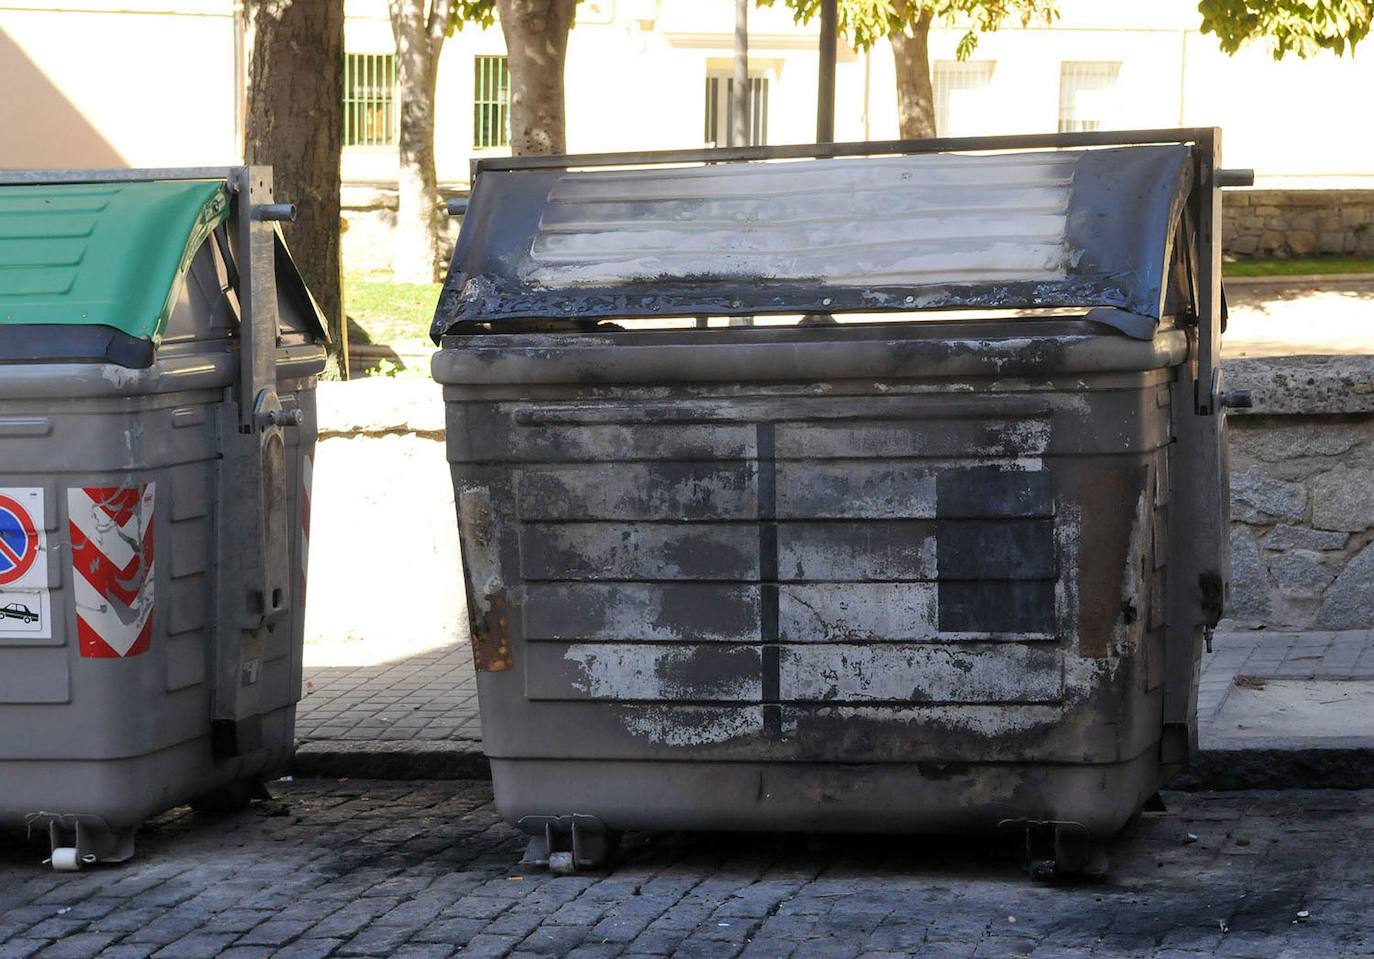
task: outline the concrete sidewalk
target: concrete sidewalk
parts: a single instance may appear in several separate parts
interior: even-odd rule
[[[1247,788],[1326,785],[1350,788],[1374,786],[1374,630],[1293,633],[1258,631],[1218,633],[1211,654],[1204,653],[1199,702],[1201,760],[1190,783],[1215,788]],[[298,774],[318,776],[418,779],[486,776],[471,655],[466,645],[453,645],[381,666],[306,669],[306,685],[298,716]]]

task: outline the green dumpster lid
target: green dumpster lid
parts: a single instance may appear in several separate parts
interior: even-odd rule
[[[229,199],[221,181],[147,181],[120,183],[0,186],[0,325],[102,325],[156,345],[161,338],[193,257],[215,227],[229,215]]]

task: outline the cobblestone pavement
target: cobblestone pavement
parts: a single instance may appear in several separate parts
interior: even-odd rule
[[[480,741],[476,685],[470,649],[464,644],[442,648],[381,666],[307,668],[304,672],[305,686],[297,717],[297,739],[303,742],[335,740],[396,741],[426,741],[445,740]]]
[[[380,741],[398,744],[408,741],[479,743],[481,738],[475,680],[469,647],[461,643],[393,663],[376,666],[315,668],[305,670],[306,690],[298,711],[297,734],[302,742],[343,741]],[[1286,633],[1271,631],[1245,631],[1218,633],[1212,654],[1204,653],[1198,708],[1203,742],[1233,687],[1236,675],[1274,679],[1374,680],[1374,630],[1359,631]]]
[[[301,781],[274,785],[278,800],[226,818],[174,811],[144,828],[133,863],[59,875],[37,864],[46,852],[36,839],[0,838],[0,957],[273,957],[394,956],[399,959],[564,956],[576,959],[659,956],[763,959],[937,957],[1248,957],[1272,959],[1374,955],[1374,862],[1374,792],[1165,794],[1171,812],[1145,815],[1112,845],[1112,877],[1096,884],[1050,885],[1029,882],[1010,853],[1015,843],[949,845],[909,839],[732,835],[629,837],[619,865],[605,872],[560,878],[520,866],[523,838],[495,818],[487,785],[473,782],[411,783]]]

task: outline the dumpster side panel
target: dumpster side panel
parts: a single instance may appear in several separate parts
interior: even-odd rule
[[[1115,830],[1158,785],[1167,559],[1170,370],[1155,368],[1046,376],[607,386],[613,348],[599,382],[510,391],[500,381],[449,386],[449,437],[470,596],[484,735],[503,816],[595,813],[611,828],[984,828],[1011,816],[1082,820],[1096,830]],[[682,779],[683,793],[667,797],[648,770]]]

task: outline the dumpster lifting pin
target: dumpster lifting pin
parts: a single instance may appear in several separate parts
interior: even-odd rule
[[[291,410],[271,410],[266,413],[266,420],[269,426],[300,426],[304,421],[303,411],[299,409]]]
[[[271,203],[269,204],[260,204],[253,207],[253,214],[254,218],[261,221],[295,222],[297,215],[297,209],[294,203]]]

